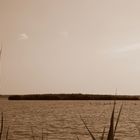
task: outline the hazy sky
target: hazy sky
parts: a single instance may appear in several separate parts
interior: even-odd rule
[[[114,93],[116,87],[120,94],[140,94],[140,6],[140,0],[0,0],[0,39],[3,43],[3,47],[2,58],[0,64],[0,93],[6,94],[13,93],[49,93],[53,92],[58,93],[64,92],[69,93],[73,92],[92,93]]]

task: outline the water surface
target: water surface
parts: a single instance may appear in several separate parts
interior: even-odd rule
[[[41,140],[42,134],[43,133],[44,140],[76,140],[78,135],[80,140],[91,140],[89,135],[80,118],[80,115],[84,119],[87,124],[89,128],[97,139],[101,138],[100,137],[104,127],[106,127],[106,132],[108,131],[109,121],[111,114],[112,108],[113,106],[112,101],[16,101],[0,100],[0,112],[4,112],[5,128],[5,133],[8,126],[10,126],[9,136],[9,140],[33,140],[33,135],[35,138],[35,140]],[[118,140],[140,140],[140,101],[123,101],[124,105],[121,116],[120,121],[118,125],[116,136]],[[119,108],[122,102],[118,100],[115,115],[117,116]]]

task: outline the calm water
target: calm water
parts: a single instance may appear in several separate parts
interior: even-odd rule
[[[80,118],[80,114],[86,122],[88,126],[98,140],[104,127],[106,127],[106,133],[108,130],[109,120],[111,115],[112,105],[112,101],[14,101],[0,100],[0,111],[4,111],[5,129],[6,132],[7,127],[10,126],[9,136],[9,140],[33,140],[32,135],[35,136],[35,140],[41,140],[42,132],[44,136],[44,140],[76,140],[78,135],[80,140],[91,140],[91,139]],[[121,116],[116,135],[117,140],[140,140],[140,101],[124,101],[124,107]],[[117,102],[116,117],[118,112],[121,102]]]

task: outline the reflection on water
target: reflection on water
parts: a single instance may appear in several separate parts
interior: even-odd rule
[[[35,136],[35,140],[41,140],[42,135],[43,133],[44,140],[76,140],[78,135],[80,140],[91,140],[91,139],[80,118],[80,114],[84,119],[88,126],[98,140],[100,138],[104,127],[108,127],[112,109],[112,101],[14,101],[0,100],[0,111],[4,111],[5,127],[5,132],[8,126],[10,126],[9,136],[9,140],[33,140],[32,135]],[[139,111],[140,105],[140,101],[123,101],[124,105],[121,116],[120,121],[118,125],[116,136],[117,140],[140,140],[140,109]],[[122,101],[117,102],[116,114],[117,116],[121,102]],[[108,130],[106,128],[106,133]]]

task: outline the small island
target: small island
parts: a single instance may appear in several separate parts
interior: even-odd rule
[[[8,100],[139,100],[140,98],[140,96],[132,95],[134,96],[128,95],[101,95],[89,94],[74,93],[70,94],[38,94],[22,95],[10,95],[8,98]]]

